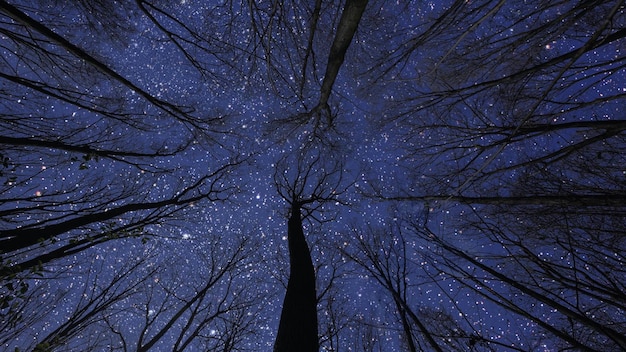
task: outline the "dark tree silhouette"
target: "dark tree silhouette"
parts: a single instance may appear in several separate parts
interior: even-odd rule
[[[318,296],[316,292],[316,276],[309,246],[304,235],[302,218],[315,219],[315,212],[319,212],[326,203],[340,201],[336,199],[346,191],[347,187],[344,183],[342,166],[340,162],[325,159],[326,148],[305,148],[295,151],[295,156],[285,156],[277,164],[274,175],[274,181],[278,192],[289,205],[288,232],[289,262],[290,266],[288,282],[282,307],[279,326],[274,347],[274,351],[319,351],[319,339],[317,309]]]
[[[189,211],[189,205],[201,201],[225,200],[232,186],[226,185],[226,177],[241,160],[222,152],[214,153],[224,161],[207,166],[203,172],[168,191],[169,186],[156,190],[155,185],[167,184],[176,179],[171,162],[199,147],[198,140],[205,142],[212,140],[222,122],[219,117],[198,117],[180,101],[172,103],[149,92],[125,76],[104,58],[91,52],[92,40],[82,40],[81,31],[67,31],[55,22],[46,23],[46,15],[54,16],[54,9],[46,8],[37,13],[44,18],[39,20],[28,13],[32,8],[1,1],[0,10],[4,25],[2,31],[5,38],[0,76],[7,88],[0,93],[6,100],[1,111],[0,138],[2,166],[0,170],[0,250],[2,254],[0,265],[0,279],[13,280],[19,273],[40,272],[51,261],[70,256],[116,238],[153,235],[146,227]],[[110,9],[106,3],[75,2],[65,10],[84,17],[86,23],[113,26],[122,25],[125,7],[117,9],[105,19],[100,17]],[[169,137],[160,137],[162,129],[168,127]],[[145,137],[145,141],[135,142],[137,134]],[[135,99],[137,104],[127,103]]]
[[[242,348],[249,338],[254,338],[258,330],[253,326],[253,322],[261,323],[260,318],[249,314],[259,302],[259,294],[252,289],[252,282],[242,279],[242,269],[256,260],[253,250],[254,246],[246,240],[234,244],[226,252],[222,247],[225,240],[216,237],[197,243],[202,245],[202,250],[195,253],[185,253],[186,260],[192,254],[196,268],[173,268],[162,273],[163,281],[149,286],[146,295],[146,305],[131,314],[137,319],[138,325],[137,333],[131,341],[126,333],[119,337],[126,339],[125,344],[138,351],[149,351],[156,348],[177,351],[196,349],[211,351],[232,351]],[[110,319],[113,331],[123,331],[126,322],[120,316]],[[199,280],[188,280],[185,271],[202,271]],[[175,257],[170,260],[182,260]]]
[[[146,351],[157,348],[178,351],[197,349],[212,351],[232,351],[255,344],[258,329],[253,323],[261,323],[262,319],[250,313],[255,311],[260,299],[259,293],[251,289],[253,282],[243,279],[245,267],[256,260],[253,250],[254,246],[246,240],[232,244],[232,249],[224,250],[226,240],[213,236],[204,239],[192,239],[164,242],[152,241],[144,256],[122,261],[114,269],[96,258],[91,258],[91,264],[82,269],[68,268],[56,279],[67,281],[70,277],[74,289],[49,292],[55,286],[33,288],[28,291],[28,296],[16,300],[31,302],[21,307],[26,319],[13,319],[15,326],[5,325],[0,340],[3,346],[13,347],[14,340],[27,334],[37,337],[29,340],[27,345],[14,345],[30,350],[60,350],[66,345],[86,351],[97,351],[109,348],[122,351]],[[48,328],[41,332],[41,322],[29,320],[31,316],[47,319],[65,308],[69,313],[57,322],[49,322]],[[170,267],[161,263],[181,262],[192,261],[193,266]],[[200,250],[180,252],[189,241],[195,242]],[[130,246],[139,239],[118,240]],[[191,277],[190,272],[201,273],[196,277]]]
[[[430,286],[438,275],[430,270],[430,259],[418,250],[414,241],[415,235],[406,229],[405,225],[395,222],[381,229],[372,228],[354,229],[350,236],[355,239],[352,244],[342,250],[349,258],[366,271],[373,281],[382,288],[384,297],[389,301],[395,316],[394,318],[380,317],[386,323],[392,325],[397,324],[402,337],[403,350],[412,351],[455,351],[467,349],[477,351],[488,350],[500,342],[484,338],[469,322],[464,320],[457,322],[454,317],[460,311],[454,299],[448,296],[442,303],[434,307],[420,300],[419,290]]]
[[[229,176],[243,160],[218,144],[227,140],[224,114],[212,108],[197,114],[198,99],[158,93],[121,63],[124,59],[103,54],[106,45],[119,49],[134,39],[128,35],[136,32],[137,17],[131,16],[133,4],[112,7],[108,2],[80,1],[63,4],[58,8],[41,3],[33,6],[2,1],[0,5],[1,32],[2,37],[0,71],[2,105],[0,111],[0,299],[3,329],[9,329],[5,342],[17,337],[38,321],[34,318],[54,320],[54,313],[34,309],[42,280],[66,286],[65,269],[87,265],[106,244],[136,238],[135,246],[153,237],[170,237],[179,220],[198,212],[197,205],[222,203],[235,192]],[[47,336],[39,334],[35,343],[52,346],[85,332],[89,321],[102,319],[103,310],[125,297],[133,296],[131,278],[124,276],[106,294],[95,285],[85,285],[84,295],[93,299],[84,306],[80,305],[70,318]],[[192,178],[181,172],[180,159],[192,156],[204,161]],[[76,20],[71,24],[57,18],[58,11]],[[51,284],[50,290],[60,289]]]
[[[314,269],[309,248],[304,235],[301,217],[301,204],[296,199],[291,205],[288,226],[289,268],[290,267],[288,283],[282,307],[280,320],[274,350],[280,352],[297,350],[306,351],[319,351],[316,284]]]
[[[387,121],[382,124],[404,136],[400,165],[406,172],[398,172],[398,187],[391,188],[378,182],[372,193],[390,200],[422,204],[427,220],[411,215],[421,242],[430,242],[442,256],[430,259],[438,271],[536,327],[546,345],[587,350],[623,350],[625,332],[623,308],[624,280],[612,274],[622,275],[623,243],[624,195],[623,171],[625,130],[619,106],[625,95],[617,82],[625,82],[622,50],[626,29],[623,1],[546,3],[539,6],[486,1],[466,3],[456,0],[451,6],[441,8],[425,26],[413,30],[390,56],[381,55],[380,66],[370,71],[392,97],[385,106]],[[427,70],[414,66],[427,61]]]
[[[310,250],[304,235],[302,223],[302,210],[306,211],[305,217],[313,214],[310,206],[314,204],[316,208],[334,199],[338,194],[336,188],[341,186],[342,177],[339,168],[341,163],[331,162],[331,170],[324,170],[322,159],[329,158],[330,154],[322,156],[320,150],[311,158],[307,151],[318,142],[310,139],[300,149],[294,165],[284,165],[287,167],[296,168],[297,172],[291,180],[284,176],[280,177],[275,173],[275,180],[279,193],[290,205],[288,225],[288,239],[290,270],[274,351],[282,352],[299,350],[310,351],[319,351],[316,281]],[[342,13],[328,57],[326,68],[318,102],[315,107],[280,123],[294,122],[298,125],[308,124],[313,120],[313,135],[319,137],[320,129],[325,130],[333,125],[331,110],[328,104],[333,86],[366,6],[367,1],[347,0],[343,8]],[[307,54],[312,50],[312,41],[320,8],[320,1],[316,6],[309,36]],[[305,59],[303,66],[303,83],[306,76],[305,70],[307,64]],[[282,173],[288,172],[277,168]],[[302,93],[303,84],[299,88]]]
[[[2,341],[26,341],[20,347],[98,349],[108,344],[120,349],[198,349],[237,350],[253,332],[257,296],[246,297],[240,279],[260,274],[256,264],[238,257],[205,256],[207,271],[186,271],[190,268],[139,260],[153,246],[190,239],[187,232],[213,238],[217,242],[181,245],[182,253],[203,250],[237,254],[241,233],[258,232],[232,228],[251,226],[235,218],[278,208],[276,197],[263,198],[263,209],[249,199],[262,199],[263,180],[273,173],[279,196],[286,202],[290,274],[275,349],[384,350],[387,345],[410,350],[522,350],[543,349],[626,350],[624,246],[626,123],[622,115],[624,97],[626,21],[624,0],[519,2],[477,0],[415,2],[348,0],[340,2],[236,1],[203,4],[186,1],[0,1],[0,334]],[[97,259],[104,262],[91,266],[97,276],[78,299],[72,275]],[[360,301],[345,292],[365,281],[378,303]],[[79,304],[64,312],[38,310],[36,302],[56,304],[66,299]],[[128,258],[115,262],[101,251],[113,251],[128,243]],[[359,180],[360,192],[345,194],[344,173]],[[274,241],[262,241],[265,255],[283,255]],[[107,332],[105,340],[83,343],[96,328]],[[351,204],[328,217],[330,206],[349,198]],[[124,331],[124,313],[138,322],[134,331]],[[44,294],[73,286],[57,301]],[[379,317],[369,308],[375,303],[391,309]],[[360,225],[347,235],[341,233],[345,222]],[[32,340],[28,334],[40,324],[47,327]],[[273,301],[274,287],[266,284],[265,300]],[[171,273],[156,281],[141,273]],[[517,331],[502,316],[526,327]],[[490,309],[491,316],[474,310],[474,305]]]

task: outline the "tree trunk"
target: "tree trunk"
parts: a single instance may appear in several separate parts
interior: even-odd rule
[[[334,40],[331,47],[327,66],[322,85],[319,106],[327,106],[332,88],[337,77],[340,68],[344,61],[347,50],[357,29],[363,13],[369,0],[347,0],[343,10]]]
[[[288,224],[288,241],[290,260],[290,272],[286,294],[284,299],[278,331],[274,347],[275,352],[319,352],[315,275],[309,249],[304,236],[299,205],[293,204]]]

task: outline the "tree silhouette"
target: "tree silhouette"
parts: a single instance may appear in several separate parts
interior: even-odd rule
[[[290,351],[297,349],[308,351],[319,351],[316,289],[315,274],[311,258],[310,251],[303,233],[301,217],[301,204],[296,200],[291,206],[288,224],[289,268],[290,266],[289,278],[281,313],[280,322],[274,347],[274,351]]]
[[[170,235],[160,229],[198,211],[198,205],[224,202],[236,191],[229,176],[246,157],[235,156],[216,142],[216,135],[224,142],[226,135],[224,114],[216,111],[199,114],[191,107],[197,101],[176,99],[154,91],[112,58],[101,54],[100,40],[119,48],[130,40],[121,30],[135,31],[134,18],[127,18],[131,5],[113,8],[106,2],[74,2],[63,7],[67,15],[79,19],[72,28],[54,19],[59,9],[43,6],[33,15],[33,7],[1,1],[0,8],[3,42],[0,69],[2,104],[0,111],[0,185],[0,277],[2,324],[11,330],[5,342],[20,335],[36,317],[50,319],[51,315],[31,309],[40,290],[38,280],[48,280],[64,285],[64,266],[71,268],[90,262],[83,254],[94,255],[104,244],[135,238],[144,243],[150,238]],[[85,295],[94,299],[78,308],[68,320],[47,336],[39,334],[41,346],[55,346],[71,336],[83,335],[89,319],[101,319],[102,310],[120,300],[114,297],[137,296],[123,290],[133,287],[128,277],[123,277],[127,282],[115,283],[116,296],[105,298],[95,285],[85,287]],[[180,159],[194,154],[205,162],[191,178],[181,173]],[[89,35],[91,26],[102,26],[96,35]],[[75,263],[76,258],[81,258],[86,263]]]
[[[285,296],[282,307],[279,326],[274,347],[274,351],[291,351],[296,350],[319,351],[319,339],[317,309],[318,296],[316,292],[316,276],[309,246],[304,235],[302,217],[315,219],[315,212],[319,212],[326,203],[338,201],[337,197],[346,192],[341,164],[335,161],[325,162],[325,148],[302,148],[294,152],[295,156],[286,155],[277,164],[274,175],[274,181],[277,191],[289,206],[288,230],[289,264],[289,276]]]
[[[617,107],[624,94],[614,84],[624,79],[620,55],[603,55],[619,49],[625,35],[622,1],[597,3],[582,1],[565,4],[547,4],[532,8],[521,4],[510,7],[503,2],[475,2],[466,6],[459,2],[439,12],[430,25],[406,38],[391,59],[385,56],[380,68],[371,71],[395,98],[387,104],[387,126],[395,126],[404,137],[402,161],[408,186],[391,189],[372,179],[372,193],[388,200],[421,204],[426,218],[411,214],[415,234],[434,245],[442,257],[429,259],[439,270],[479,295],[537,326],[550,346],[588,350],[624,349],[623,302],[624,282],[608,272],[622,273],[616,264],[622,261],[623,243],[615,238],[622,229],[624,192],[619,166],[624,160],[624,126]],[[407,67],[430,59],[431,67],[411,76]],[[412,81],[388,79],[393,76],[412,77]],[[433,57],[426,59],[420,52],[429,52]],[[458,25],[461,30],[455,31],[448,24]]]
[[[0,322],[2,349],[53,349],[203,349],[209,350],[268,349],[276,329],[275,350],[386,350],[533,350],[537,349],[626,350],[624,259],[624,176],[626,123],[622,115],[626,75],[623,46],[626,30],[624,1],[515,2],[482,0],[425,2],[346,0],[342,2],[232,1],[205,3],[140,0],[132,2],[87,1],[47,2],[0,0]],[[290,277],[281,247],[270,234],[281,202],[286,203]],[[264,278],[271,274],[287,288],[283,306],[274,305],[282,292]],[[277,308],[282,310],[277,328],[271,318]],[[272,258],[282,259],[279,265],[266,265]],[[345,179],[357,180],[354,192]]]
[[[251,280],[244,280],[244,268],[255,260],[251,244],[246,240],[233,244],[232,249],[224,250],[224,241],[212,236],[205,239],[192,239],[175,242],[152,243],[145,255],[123,262],[114,270],[103,264],[102,258],[91,258],[90,266],[80,270],[69,268],[57,280],[63,280],[70,276],[75,289],[53,294],[46,292],[47,287],[29,289],[23,300],[25,310],[19,313],[29,318],[39,316],[30,309],[36,309],[43,318],[67,309],[69,313],[56,324],[41,331],[40,322],[23,319],[12,319],[16,326],[7,326],[0,337],[3,345],[12,346],[12,340],[24,333],[41,336],[25,347],[31,350],[57,350],[69,345],[77,346],[86,351],[97,351],[107,347],[117,350],[146,350],[166,348],[176,351],[198,348],[213,351],[232,351],[254,342],[257,329],[252,323],[262,321],[250,314],[261,298],[251,287]],[[195,241],[201,250],[183,252],[184,259],[194,263],[193,267],[168,267],[158,262],[184,262],[179,251],[186,241]],[[202,272],[201,276],[190,279],[189,271]],[[129,245],[140,240],[131,238],[122,241]],[[33,303],[41,304],[34,308]]]

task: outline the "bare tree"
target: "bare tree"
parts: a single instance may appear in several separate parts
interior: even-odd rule
[[[28,307],[39,288],[35,283],[42,280],[65,282],[56,270],[61,267],[79,265],[77,258],[90,262],[82,253],[92,254],[106,244],[130,238],[169,237],[180,219],[192,217],[200,209],[195,206],[225,201],[236,189],[228,177],[243,160],[218,144],[228,139],[225,115],[220,109],[204,108],[192,95],[184,93],[176,83],[160,91],[153,89],[152,84],[136,74],[142,69],[133,70],[132,57],[111,56],[111,47],[124,51],[134,40],[135,26],[142,23],[130,3],[113,7],[107,2],[96,1],[64,3],[55,8],[43,3],[26,5],[1,1],[0,12],[2,38],[0,72],[2,104],[0,111],[0,256],[0,283],[2,287],[2,324],[11,331],[6,336],[18,335],[38,317],[49,319]],[[101,319],[102,310],[119,299],[113,294],[129,281],[115,283],[106,299],[99,287],[87,285],[84,294],[93,300],[79,306],[66,323],[41,341],[42,345],[55,345],[72,336],[83,334],[88,319]],[[198,160],[198,170],[191,170],[180,160]]]
[[[279,196],[288,203],[289,279],[275,348],[282,351],[292,328],[301,327],[309,348],[381,350],[385,344],[371,339],[400,335],[405,349],[527,349],[531,340],[564,349],[624,349],[624,178],[626,121],[620,116],[626,78],[622,48],[626,30],[623,0],[541,2],[472,1],[406,2],[347,0],[342,2],[230,1],[197,6],[187,3],[141,0],[119,3],[79,0],[67,2],[0,1],[0,276],[3,341],[9,341],[45,314],[26,307],[41,289],[41,279],[62,282],[58,268],[83,265],[90,254],[125,243],[177,238],[175,228],[207,221],[206,208],[238,198],[248,176],[233,176],[250,153],[265,155],[252,167],[272,173]],[[91,288],[75,310],[65,312],[72,318],[47,330],[41,348],[76,339],[90,326],[107,327],[109,341],[125,349],[183,349],[188,346],[231,351],[247,336],[254,299],[238,301],[245,293],[238,280],[244,260],[232,257],[227,271],[210,259],[203,277],[183,284],[173,275],[154,284],[138,276]],[[348,191],[344,178],[350,172],[363,173],[365,201],[393,201],[407,207],[406,226],[381,230],[366,228],[339,244],[319,234],[333,218],[328,209]],[[471,324],[488,322],[484,316],[472,316],[438,285],[454,280],[453,293],[484,299],[534,328],[522,342],[495,338]],[[350,320],[350,305],[340,284],[370,275],[394,313],[381,326],[366,313]],[[422,304],[415,292],[418,287],[433,287],[450,305],[443,309]],[[139,323],[136,331],[127,332],[117,314],[104,313],[122,305]],[[140,294],[118,295],[124,284],[147,283]],[[306,307],[305,324],[298,324],[294,306]],[[239,243],[220,238],[225,248],[238,253]],[[359,165],[358,157],[368,168],[346,171],[345,164]],[[359,131],[368,122],[371,131]],[[370,154],[385,152],[378,160]]]
[[[400,336],[397,340],[409,351],[431,350],[435,351],[480,350],[490,350],[486,338],[467,320],[456,321],[453,317],[462,311],[457,302],[443,287],[442,279],[430,264],[436,257],[430,257],[419,249],[427,245],[416,242],[403,225],[395,221],[383,229],[354,229],[351,237],[356,240],[342,251],[360,267],[366,271],[367,275],[382,290],[381,294],[389,301],[394,313],[394,319],[387,318],[387,329],[397,330]],[[419,293],[424,292],[436,292],[443,298],[433,306],[432,294],[427,298]]]
[[[109,268],[105,267],[103,259],[93,258],[91,264],[85,267],[84,272],[72,272],[71,268],[63,276],[75,275],[74,282],[78,278],[84,278],[84,282],[76,282],[76,292],[63,292],[64,300],[74,300],[74,307],[69,308],[70,313],[58,322],[58,326],[33,339],[35,343],[34,350],[62,350],[67,346],[71,349],[80,348],[86,350],[95,350],[108,346],[111,338],[103,334],[93,333],[111,316],[117,314],[123,314],[124,309],[119,307],[125,302],[131,301],[139,294],[140,288],[145,282],[152,279],[158,269],[154,268],[145,269],[146,263],[154,258],[147,256],[134,261],[125,263],[112,275],[106,272]],[[57,313],[65,305],[60,303],[48,315]],[[56,289],[53,283],[50,288]],[[48,320],[49,316],[45,316],[44,319]]]
[[[248,313],[252,312],[259,299],[258,293],[252,289],[252,282],[243,278],[246,267],[256,259],[251,244],[244,240],[228,249],[224,248],[226,240],[214,238],[210,241],[201,241],[204,247],[191,258],[189,251],[177,260],[188,262],[190,267],[175,268],[170,272],[165,272],[147,289],[145,305],[140,307],[132,314],[141,322],[131,341],[125,341],[133,350],[146,351],[157,347],[175,351],[182,351],[191,348],[200,348],[212,351],[232,351],[239,348],[257,333],[252,321],[261,322],[260,318]],[[111,322],[111,328],[122,332],[126,323],[120,316]],[[189,281],[187,272],[200,271],[201,275]]]
[[[274,175],[274,182],[278,192],[289,205],[288,238],[289,254],[289,277],[281,314],[280,322],[274,347],[274,351],[291,351],[295,349],[311,351],[319,351],[319,339],[317,309],[318,296],[316,292],[316,275],[311,257],[309,246],[304,235],[302,219],[315,219],[316,212],[320,211],[324,205],[330,202],[339,202],[338,197],[346,191],[341,163],[334,160],[326,160],[323,149],[303,148],[295,151],[295,156],[287,155],[277,163]]]
[[[0,92],[6,99],[1,112],[0,141],[3,147],[2,154],[0,212],[0,239],[3,255],[2,276],[33,268],[116,237],[142,235],[146,226],[178,213],[189,204],[203,200],[226,199],[225,176],[239,163],[222,151],[213,155],[225,161],[205,166],[206,170],[187,182],[173,181],[181,178],[174,174],[175,160],[200,148],[198,141],[206,142],[211,140],[222,124],[222,117],[199,117],[181,102],[172,103],[153,94],[130,79],[97,53],[97,48],[83,48],[71,41],[81,34],[68,31],[62,22],[56,22],[54,10],[43,8],[38,13],[40,20],[27,13],[35,9],[25,6],[13,5],[3,1],[0,5],[3,22],[2,32],[5,37],[0,75],[7,87]],[[108,4],[76,2],[65,10],[83,20],[86,26],[97,22],[109,26],[114,22],[92,18],[106,12]],[[124,7],[113,12],[114,18],[127,16]],[[169,133],[166,137],[161,132],[165,127]],[[143,135],[142,141],[137,142],[136,135]],[[168,188],[177,183],[175,190]]]
[[[260,300],[259,292],[251,289],[252,281],[247,278],[246,268],[257,259],[252,251],[253,247],[246,239],[226,248],[227,241],[214,236],[209,239],[193,239],[162,241],[155,240],[148,244],[142,244],[139,239],[125,240],[126,244],[143,247],[144,255],[117,265],[101,255],[92,257],[90,265],[67,269],[45,287],[52,292],[45,295],[58,301],[49,308],[41,311],[42,297],[32,296],[24,314],[30,316],[29,309],[41,310],[39,322],[20,321],[24,328],[7,330],[1,343],[9,348],[52,350],[100,350],[104,348],[121,351],[144,351],[159,347],[179,351],[196,348],[214,351],[233,351],[245,346],[252,346],[258,334],[258,325],[263,319],[253,313]],[[180,252],[191,240],[203,245],[194,252],[187,250]],[[50,318],[67,309],[68,313],[56,320]],[[177,262],[188,266],[166,266],[164,262]],[[61,286],[71,281],[70,290]],[[191,276],[190,271],[200,275]]]
[[[624,125],[616,109],[624,94],[616,85],[623,77],[620,55],[602,55],[616,50],[625,34],[621,1],[605,2],[600,6],[583,1],[564,4],[556,3],[534,8],[523,5],[509,7],[502,2],[475,2],[466,5],[459,1],[447,8],[423,30],[416,30],[394,54],[397,60],[384,59],[386,69],[377,78],[395,95],[386,106],[386,122],[394,121],[403,137],[404,158],[420,180],[421,195],[411,189],[401,191],[412,196],[470,197],[523,196],[514,188],[524,181],[552,183],[561,177],[569,180],[558,190],[533,194],[533,187],[518,187],[530,195],[581,198],[586,202],[606,203],[604,195],[618,203],[622,194],[615,172],[607,169],[621,161]],[[419,70],[412,81],[392,79],[423,62],[422,52],[435,55],[429,69]],[[605,179],[586,186],[582,179]],[[462,30],[456,31],[446,24],[457,23]],[[498,186],[498,195],[492,192],[494,184]]]
[[[621,260],[614,242],[607,238],[601,243],[576,227],[562,228],[562,217],[571,219],[573,215],[553,210],[539,218],[541,225],[530,221],[519,221],[511,226],[493,223],[485,219],[479,219],[480,227],[464,229],[465,240],[455,239],[445,234],[437,234],[428,227],[431,225],[415,224],[416,233],[440,249],[442,255],[435,266],[442,272],[469,288],[475,293],[537,326],[536,329],[546,336],[546,341],[549,345],[586,350],[622,349],[625,335],[622,310],[624,286],[620,276],[623,271],[618,264]],[[578,214],[573,217],[585,216],[587,221],[594,221],[584,215]],[[553,219],[553,223],[546,227],[548,219]],[[467,241],[474,241],[468,250]],[[618,228],[611,226],[611,230]]]
[[[385,132],[402,136],[398,165],[406,171],[396,173],[395,184],[408,186],[390,187],[372,178],[373,193],[385,199],[420,203],[429,218],[414,227],[422,240],[436,245],[440,258],[431,258],[431,263],[477,295],[512,312],[541,332],[535,338],[550,347],[589,350],[624,349],[623,303],[624,283],[622,272],[624,197],[623,174],[619,165],[624,163],[625,130],[618,106],[624,96],[618,84],[624,80],[623,54],[620,49],[626,33],[623,1],[550,3],[534,6],[483,1],[471,2],[454,1],[435,10],[422,27],[407,25],[413,29],[389,56],[381,56],[380,67],[368,71],[390,96],[386,105]]]
[[[240,17],[249,22],[239,23],[251,35],[248,39],[249,58],[254,64],[256,71],[267,74],[256,79],[270,87],[274,97],[284,102],[282,110],[272,113],[264,136],[274,139],[282,140],[286,137],[293,139],[305,132],[327,143],[338,134],[345,133],[342,128],[349,126],[348,121],[339,121],[335,119],[340,113],[340,102],[344,99],[338,94],[333,94],[340,70],[344,65],[346,54],[356,35],[358,27],[368,2],[360,0],[349,0],[344,3],[327,4],[320,0],[314,2],[297,4],[284,1],[269,3],[251,1],[247,9],[240,9],[234,4],[229,5],[238,9],[246,15]],[[290,48],[290,50],[282,50],[278,48]]]

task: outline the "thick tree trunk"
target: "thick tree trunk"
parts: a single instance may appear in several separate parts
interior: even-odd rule
[[[278,332],[274,347],[275,352],[319,352],[315,275],[309,249],[304,236],[299,205],[293,205],[288,223],[288,240],[290,260],[290,275],[282,309]]]
[[[321,90],[319,106],[327,106],[332,88],[337,77],[340,68],[344,61],[347,50],[357,29],[363,13],[369,0],[347,0],[342,13],[335,37],[332,44]]]

